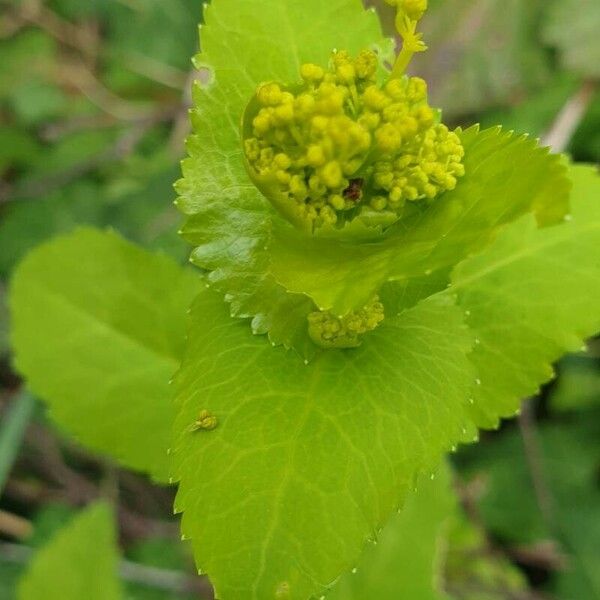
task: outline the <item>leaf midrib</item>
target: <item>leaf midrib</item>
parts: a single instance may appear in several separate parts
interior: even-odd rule
[[[179,361],[175,356],[159,351],[157,348],[147,345],[139,339],[123,331],[104,322],[91,312],[83,307],[70,301],[69,298],[61,294],[42,285],[37,280],[32,286],[38,289],[42,294],[52,298],[65,307],[75,313],[89,321],[97,328],[103,329],[118,338],[139,349],[144,353],[152,355],[158,362],[168,363],[173,373],[179,367]]]

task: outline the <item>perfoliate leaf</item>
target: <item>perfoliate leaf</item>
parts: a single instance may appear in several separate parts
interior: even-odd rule
[[[593,168],[576,166],[570,169],[574,184],[571,219],[559,226],[538,230],[532,218],[525,218],[508,228],[487,251],[466,261],[458,266],[453,276],[452,293],[458,293],[458,301],[468,315],[467,322],[477,336],[477,343],[470,357],[478,372],[481,383],[475,390],[473,410],[475,419],[482,427],[495,427],[499,417],[513,416],[522,398],[535,393],[553,374],[552,364],[565,352],[579,350],[584,340],[600,329],[600,178]]]
[[[363,600],[371,598],[379,600],[397,600],[401,598],[424,600],[441,600],[448,597],[441,591],[442,575],[442,550],[445,546],[446,529],[457,510],[457,502],[451,487],[450,469],[444,464],[436,474],[419,480],[417,492],[409,496],[401,512],[392,518],[380,535],[376,546],[368,545],[356,568],[337,582],[329,596],[330,600]]]
[[[306,316],[315,306],[305,295],[289,294],[276,282],[268,270],[270,260],[267,251],[272,235],[273,221],[282,222],[269,203],[251,183],[244,167],[240,128],[243,112],[257,85],[270,80],[295,82],[298,78],[301,64],[308,61],[326,65],[333,48],[343,48],[352,53],[377,45],[384,56],[390,52],[391,42],[383,40],[376,14],[363,10],[360,0],[344,0],[297,2],[293,0],[264,0],[259,9],[253,0],[219,0],[205,9],[205,23],[201,35],[202,53],[197,57],[196,65],[212,70],[213,83],[205,89],[197,87],[194,93],[193,134],[188,141],[189,157],[183,163],[184,179],[178,183],[178,207],[189,217],[183,228],[183,236],[197,246],[192,257],[196,264],[211,271],[209,280],[227,295],[233,316],[256,316],[252,326],[257,333],[269,331],[272,342],[301,349],[311,345],[307,335]]]
[[[168,382],[178,367],[184,341],[185,313],[199,287],[198,279],[165,257],[147,253],[114,234],[81,228],[74,233],[42,245],[30,253],[17,269],[11,286],[10,301],[13,324],[12,339],[17,369],[24,375],[31,390],[47,402],[55,421],[84,445],[107,454],[127,466],[151,473],[156,478],[164,480],[167,474],[167,451],[172,415]]]
[[[121,600],[122,593],[118,575],[118,554],[112,512],[105,503],[97,503],[78,515],[45,546],[38,552],[18,587],[18,600],[83,600]]]
[[[533,141],[491,129],[480,133],[476,127],[460,133],[466,153],[464,161],[466,173],[454,191],[445,193],[424,209],[415,209],[381,235],[377,229],[369,240],[316,237],[296,230],[279,215],[248,179],[244,165],[240,125],[246,106],[259,84],[266,81],[297,82],[302,61],[325,65],[333,47],[347,50],[351,53],[380,43],[381,34],[375,16],[364,12],[357,0],[341,0],[298,4],[289,0],[270,0],[257,11],[255,3],[247,1],[217,0],[207,11],[198,66],[213,70],[213,81],[208,87],[195,89],[194,134],[187,145],[190,156],[183,164],[184,179],[178,183],[180,209],[188,216],[182,235],[196,246],[192,258],[197,265],[210,271],[209,281],[226,294],[233,316],[252,316],[255,333],[269,332],[272,343],[281,343],[311,357],[311,345],[307,337],[306,316],[316,308],[344,315],[367,304],[388,280],[406,280],[453,266],[488,243],[500,228],[528,211],[534,212],[542,225],[561,219],[566,209],[568,186],[561,160],[538,148]]]
[[[451,267],[487,244],[501,227],[527,212],[534,211],[540,224],[553,223],[562,219],[568,208],[569,182],[559,157],[549,155],[547,150],[538,149],[534,141],[493,128],[480,132],[474,126],[461,134],[466,153],[464,163],[467,175],[461,180],[455,190],[446,193],[428,208],[390,228],[385,235],[367,244],[352,245],[334,240],[308,238],[287,228],[282,231],[276,229],[274,242],[270,250],[274,277],[290,291],[310,295],[320,308],[333,310],[343,314],[366,303],[387,280],[404,280],[426,276],[439,269]]]
[[[460,439],[473,438],[468,423],[468,397],[475,378],[466,356],[471,346],[470,336],[449,297],[432,297],[396,318],[387,318],[380,328],[367,335],[360,349],[324,352],[307,365],[294,353],[271,347],[265,339],[253,336],[244,322],[230,319],[220,298],[208,290],[194,302],[186,358],[176,379],[177,411],[173,452],[176,478],[181,481],[175,507],[183,512],[183,535],[192,538],[198,566],[209,574],[221,600],[302,600],[325,592],[340,574],[356,566],[361,550],[395,510],[421,470],[432,468],[442,454]],[[209,414],[212,418],[211,427],[202,428]]]

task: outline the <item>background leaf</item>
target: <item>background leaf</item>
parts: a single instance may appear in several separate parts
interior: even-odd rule
[[[44,244],[28,255],[16,272],[12,282],[10,301],[13,322],[12,337],[17,368],[25,375],[31,390],[47,402],[56,421],[83,444],[105,453],[132,468],[143,470],[162,480],[166,479],[169,429],[172,418],[168,381],[178,367],[183,347],[186,309],[199,288],[198,279],[165,257],[147,253],[111,233],[82,229],[70,235]]]
[[[117,564],[118,558],[112,513],[108,506],[102,503],[97,503],[75,517],[73,521],[58,533],[37,555],[20,583],[17,596],[19,600],[37,600],[44,598],[51,600],[118,600],[122,598],[121,589],[117,575]]]
[[[540,447],[541,463],[538,467],[545,482],[553,520],[551,525],[541,515],[522,440],[516,428],[504,431],[488,445],[466,450],[459,456],[462,470],[468,477],[483,476],[486,491],[479,505],[483,521],[494,536],[511,544],[522,544],[551,539],[555,535],[567,558],[565,567],[551,578],[546,587],[565,600],[596,597],[600,591],[599,564],[597,548],[600,543],[600,492],[597,479],[597,470],[600,463],[600,414],[597,408],[572,415],[567,421],[539,424],[536,434]]]
[[[596,0],[551,0],[544,25],[543,36],[548,43],[557,47],[560,53],[562,62],[564,66],[583,76],[592,78],[600,76],[600,44],[598,44],[597,33],[600,28],[600,6]]]
[[[429,0],[430,9],[421,26],[430,50],[415,58],[412,71],[431,82],[430,90],[433,104],[442,107],[447,117],[454,118],[499,105],[520,96],[544,82],[548,74],[548,58],[535,36],[545,0]]]
[[[600,178],[592,168],[579,166],[571,169],[574,186],[572,197],[572,220],[552,228],[538,230],[531,218],[525,218],[508,228],[487,251],[466,261],[458,266],[453,276],[453,293],[458,293],[459,304],[468,314],[467,322],[477,337],[478,342],[471,356],[481,383],[475,390],[473,409],[476,422],[482,427],[496,427],[499,417],[514,416],[522,398],[536,393],[540,385],[553,377],[552,362],[568,351],[578,350],[585,339],[600,330],[600,314],[598,301],[600,295]]]

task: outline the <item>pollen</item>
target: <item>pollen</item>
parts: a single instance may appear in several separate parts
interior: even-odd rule
[[[382,84],[377,81],[378,59],[373,51],[363,51],[355,59],[343,50],[332,55],[328,68],[306,63],[300,69],[302,83],[292,88],[273,83],[262,84],[256,92],[256,101],[243,144],[249,174],[269,198],[268,190],[275,189],[280,203],[285,202],[284,214],[300,215],[301,228],[314,232],[325,225],[339,227],[348,221],[381,212],[380,222],[392,223],[402,217],[408,203],[432,203],[446,191],[454,189],[464,173],[463,159],[464,151],[459,136],[439,122],[439,114],[428,105],[426,81],[417,77],[393,78]],[[395,0],[392,4],[414,20],[426,9],[427,2],[416,0]]]
[[[318,345],[324,348],[350,348],[359,346],[364,334],[377,328],[384,319],[384,307],[376,295],[370,302],[361,309],[350,313],[342,317],[338,317],[330,311],[316,311],[308,315],[308,328],[311,339]]]

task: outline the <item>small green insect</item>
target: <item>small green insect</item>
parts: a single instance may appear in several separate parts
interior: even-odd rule
[[[216,416],[209,411],[203,408],[199,413],[197,418],[191,426],[189,431],[195,432],[201,430],[212,430],[216,428],[218,424],[218,420]]]

